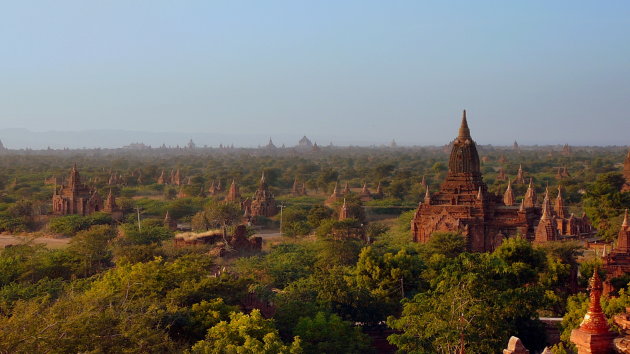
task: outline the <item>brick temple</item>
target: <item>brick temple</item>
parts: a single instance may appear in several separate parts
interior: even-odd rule
[[[104,207],[102,199],[95,189],[90,188],[86,185],[81,183],[80,175],[75,164],[71,170],[65,185],[63,183],[59,188],[55,185],[52,200],[52,209],[54,214],[61,215],[77,214],[85,216],[95,212],[102,211]]]
[[[270,191],[266,182],[264,172],[260,180],[259,186],[254,195],[252,199],[250,208],[251,212],[251,217],[260,216],[270,217],[276,215],[278,212],[278,208],[276,204],[275,199],[273,195]]]
[[[617,291],[612,284],[611,279],[621,277],[630,272],[630,223],[627,209],[626,208],[616,243],[610,253],[603,258],[603,268],[606,270],[607,276],[606,282],[604,284],[604,293],[607,294]]]
[[[520,205],[517,205],[511,181],[506,175],[508,182],[507,188],[501,196],[489,192],[480,172],[480,160],[475,143],[470,134],[465,111],[464,112],[458,136],[451,144],[451,151],[448,166],[448,173],[438,192],[432,194],[427,185],[424,200],[419,205],[411,224],[414,241],[423,243],[428,241],[432,233],[439,231],[459,232],[465,236],[470,250],[480,252],[492,251],[500,244],[503,238],[522,235],[536,243],[542,243],[568,238],[575,238],[592,236],[594,231],[589,220],[584,214],[579,218],[569,213],[564,201],[560,186],[553,205],[547,187],[541,206],[538,200],[532,177],[529,181],[529,185]],[[520,165],[514,183],[524,184],[524,172]]]

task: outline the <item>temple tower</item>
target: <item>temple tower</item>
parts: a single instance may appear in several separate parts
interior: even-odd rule
[[[614,289],[611,280],[615,278],[622,277],[629,273],[630,273],[630,223],[628,215],[628,210],[626,209],[621,227],[620,228],[615,246],[611,252],[606,256],[604,258],[604,268],[607,274],[607,279],[604,285],[604,290],[606,294],[610,293],[619,289]]]
[[[537,198],[534,186],[533,185],[533,180],[534,179],[530,178],[529,185],[524,198],[524,207],[527,208],[532,208],[536,206]]]
[[[630,254],[630,229],[628,217],[628,209],[626,209],[624,213],[624,217],[618,236],[615,249],[614,251],[619,253],[623,253]]]
[[[603,288],[597,269],[596,268],[590,282],[590,301],[588,310],[579,328],[572,331],[570,339],[576,346],[578,350],[578,354],[598,354],[611,353],[614,335],[610,330],[605,316],[602,310],[600,300]]]
[[[173,185],[180,186],[182,185],[182,179],[180,171],[180,169],[177,169],[173,176],[171,180],[171,184]]]
[[[72,168],[67,179],[67,184],[62,184],[59,190],[55,187],[53,192],[52,203],[53,213],[59,215],[77,214],[85,216],[103,210],[103,202],[100,196],[97,192],[81,182],[81,178],[75,163]]]
[[[343,204],[340,209],[339,216],[339,221],[341,221],[350,218],[349,213],[345,198],[344,197]]]
[[[104,205],[103,211],[110,213],[114,212],[118,210],[118,207],[115,200],[115,196],[113,194],[111,189],[110,189]]]
[[[379,182],[376,189],[374,196],[375,198],[379,199],[383,198],[384,194],[382,188],[380,180]]]
[[[332,193],[326,201],[325,204],[329,206],[333,204],[339,200],[342,196],[339,192],[338,189],[338,183],[336,182]]]
[[[558,193],[557,197],[555,201],[555,205],[554,209],[556,214],[559,218],[567,218],[568,212],[562,196],[562,191],[560,185],[558,188]]]
[[[511,186],[511,182],[508,178],[508,185],[503,197],[503,201],[506,206],[513,206],[515,202],[515,199],[513,191]]]
[[[265,177],[264,172],[263,173],[260,180],[259,187],[255,193],[252,200],[251,205],[251,217],[260,216],[270,217],[278,214],[278,209],[273,194],[269,190]]]
[[[543,243],[551,241],[556,241],[558,238],[558,232],[556,223],[555,218],[551,213],[547,205],[549,203],[543,203],[543,213],[540,221],[537,227],[536,227],[534,243]]]
[[[237,183],[233,180],[229,188],[228,192],[226,196],[225,201],[230,202],[235,202],[240,203],[241,201],[241,197]]]
[[[365,202],[366,201],[370,201],[372,198],[371,193],[368,187],[366,182],[364,182],[361,192],[359,196],[360,200]]]

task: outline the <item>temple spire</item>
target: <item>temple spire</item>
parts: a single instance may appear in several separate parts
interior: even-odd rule
[[[624,218],[617,238],[617,247],[615,251],[617,253],[630,254],[630,229],[628,226],[628,210],[626,209],[624,214]]]
[[[560,185],[558,188],[558,195],[556,199],[555,206],[555,211],[557,215],[561,218],[566,218],[567,214],[567,212],[562,195],[562,191]]]
[[[469,140],[471,137],[470,132],[467,121],[466,114],[466,110],[463,110],[463,113],[461,125],[459,131],[459,136],[457,137],[464,139],[468,138]]]
[[[430,205],[431,203],[431,196],[428,185],[426,189],[425,188],[425,193],[424,202],[425,204]]]
[[[534,179],[530,178],[529,185],[525,195],[524,202],[524,206],[527,208],[531,208],[535,206],[537,200],[535,190],[533,184],[533,180]]]
[[[340,210],[339,217],[339,221],[344,220],[349,218],[348,208],[346,203],[346,199],[344,197],[343,202],[343,204]]]
[[[508,179],[508,185],[506,191],[505,190],[503,201],[506,206],[510,206],[514,205],[514,194],[511,185],[511,181],[512,180]]]
[[[346,181],[344,188],[342,192],[345,195],[349,194],[350,192],[351,194],[351,190],[350,190],[348,182]]]
[[[612,352],[612,346],[614,335],[610,330],[605,316],[602,310],[600,300],[603,290],[603,285],[598,273],[598,269],[595,268],[594,273],[590,281],[590,301],[588,310],[579,328],[572,330],[570,339],[576,346],[579,354],[586,353],[608,353]]]

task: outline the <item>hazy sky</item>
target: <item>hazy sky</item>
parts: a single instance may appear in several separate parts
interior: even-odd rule
[[[155,132],[196,132],[230,134],[303,135],[329,136],[335,141],[353,138],[380,143],[396,140],[407,144],[443,144],[455,137],[462,109],[466,108],[473,137],[481,144],[523,143],[630,144],[630,1],[366,1],[236,1],[104,1],[3,1],[0,7],[0,128],[26,128],[37,131],[111,128]]]

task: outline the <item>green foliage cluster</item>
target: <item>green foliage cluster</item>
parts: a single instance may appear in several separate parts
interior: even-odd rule
[[[117,226],[108,215],[50,217],[49,230],[73,237],[67,249],[52,250],[26,243],[0,251],[0,352],[101,352],[258,352],[313,353],[332,352],[365,353],[371,350],[364,330],[396,329],[389,341],[405,352],[499,352],[512,334],[520,336],[531,351],[542,348],[540,315],[565,315],[563,339],[583,315],[585,295],[570,295],[569,280],[578,268],[585,275],[597,265],[592,262],[577,263],[582,249],[571,242],[535,248],[521,238],[507,239],[494,253],[474,254],[466,252],[466,240],[457,233],[435,233],[428,244],[409,243],[412,212],[424,194],[423,176],[432,191],[447,173],[446,154],[438,148],[395,149],[326,149],[319,154],[213,153],[98,154],[67,157],[11,154],[0,156],[0,231],[19,232],[42,229],[50,211],[51,186],[41,183],[46,177],[65,175],[74,161],[79,164],[82,176],[100,190],[111,187],[125,216]],[[496,178],[499,167],[513,177],[520,163],[541,194],[547,181],[552,187],[561,184],[571,212],[586,211],[605,239],[614,240],[623,208],[629,207],[629,194],[618,192],[621,181],[617,165],[623,154],[619,149],[577,150],[572,156],[548,155],[546,151],[531,150],[518,153],[479,145],[480,155],[488,157],[482,166],[490,191],[501,194],[507,183]],[[165,213],[197,230],[219,227],[226,232],[243,216],[238,205],[222,203],[225,191],[211,197],[204,196],[211,182],[237,180],[243,196],[252,196],[263,170],[272,191],[283,204],[282,234],[294,237],[262,254],[230,262],[220,261],[209,255],[206,248],[175,248],[168,242],[174,234],[162,225]],[[348,182],[355,191],[365,180],[373,191],[380,182],[386,198],[363,203],[352,193],[345,200],[354,218],[338,221],[338,204],[330,208],[321,205],[336,182]],[[163,170],[168,174],[173,168],[190,177],[190,183],[180,189],[191,197],[175,199],[180,188],[154,183]],[[265,318],[257,311],[243,313],[243,298],[250,293],[273,304],[276,311],[272,318]],[[384,215],[400,215],[393,223],[369,222],[367,230],[371,245],[362,240],[334,237]],[[627,290],[622,290],[618,299],[604,299],[604,307],[610,317],[628,305]],[[289,192],[295,178],[306,183],[310,196],[293,197]],[[123,175],[124,185],[105,185],[111,170]],[[558,181],[554,174],[559,166],[566,166],[572,175]],[[518,200],[524,194],[525,186],[513,185]],[[279,217],[258,220],[278,227]],[[138,228],[136,207],[143,218]],[[317,237],[298,237],[315,232]]]
[[[621,217],[624,209],[630,208],[630,192],[623,193],[619,192],[626,181],[621,174],[612,172],[598,176],[596,181],[588,186],[584,200],[584,207],[587,214],[592,220],[600,236],[604,239],[610,241],[616,239],[621,223]]]
[[[113,221],[110,215],[106,213],[100,212],[86,216],[76,215],[69,215],[52,218],[49,224],[49,229],[53,232],[64,235],[71,236],[82,230],[86,230],[95,225],[111,225]]]

